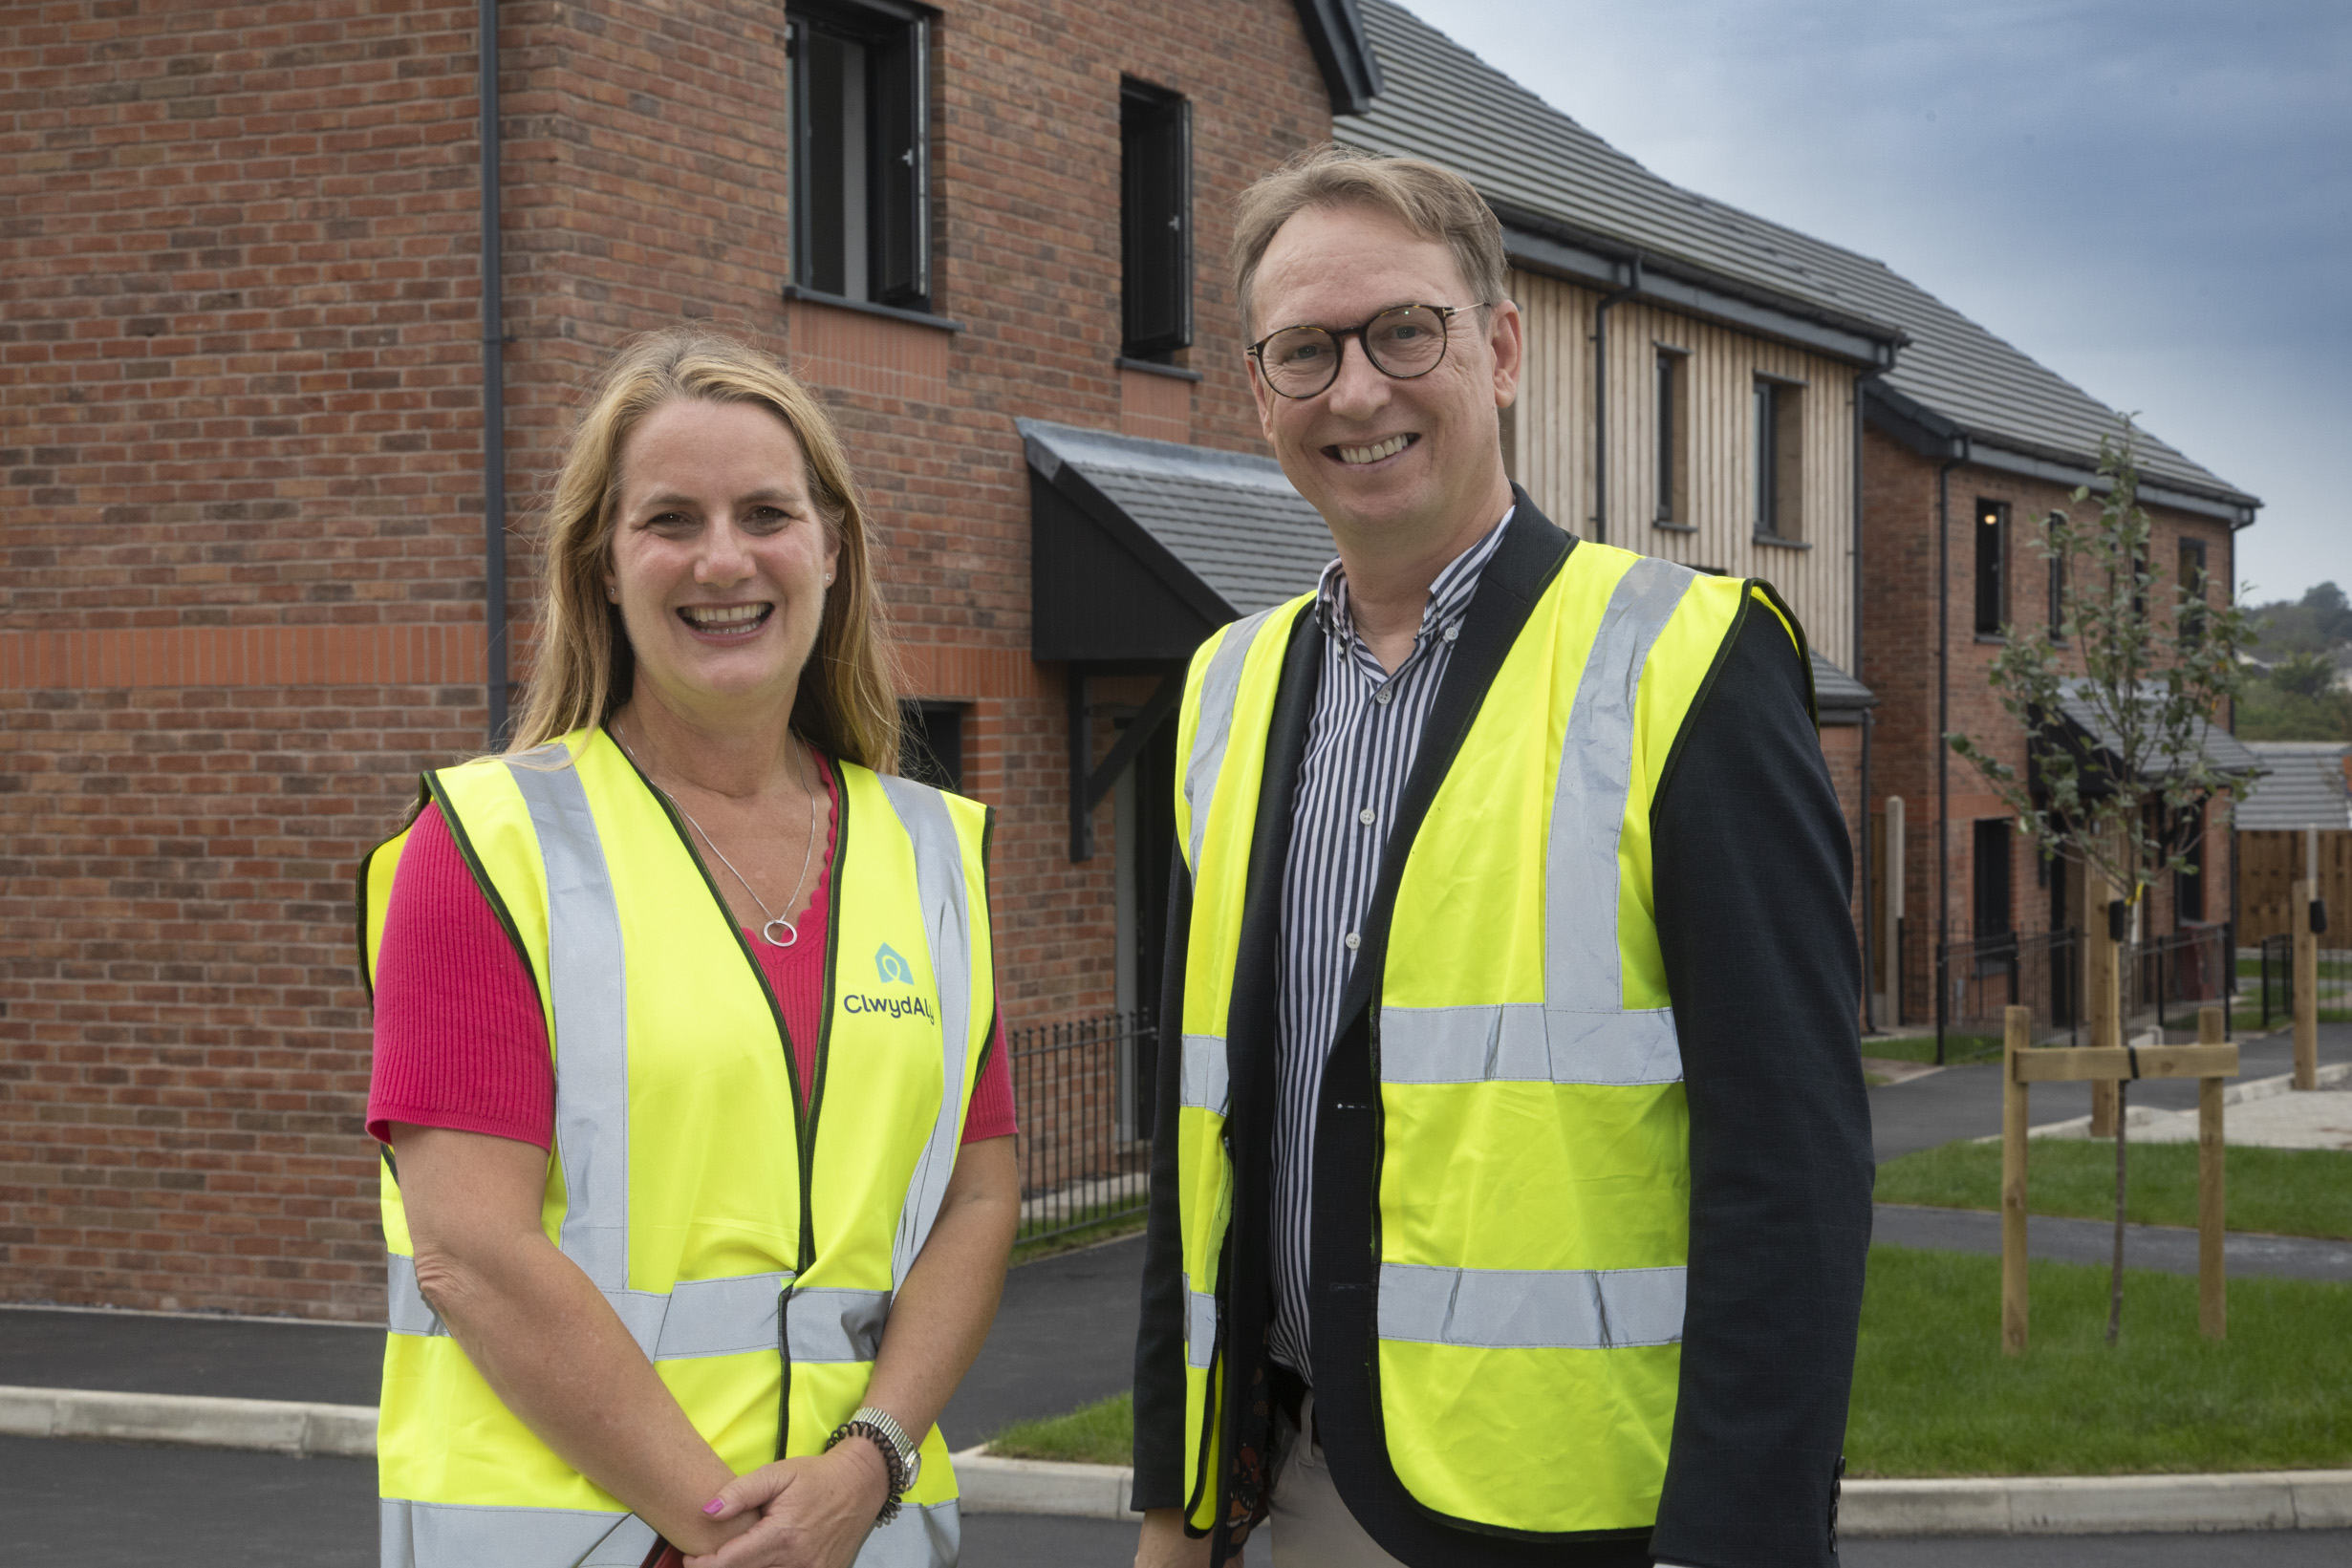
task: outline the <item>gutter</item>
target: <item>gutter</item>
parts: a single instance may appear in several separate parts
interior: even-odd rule
[[[1594,336],[1595,369],[1595,428],[1593,537],[1596,543],[1608,544],[1608,314],[1620,302],[1640,292],[1643,282],[1643,258],[1637,251],[1630,260],[1630,281],[1604,296],[1596,305]]]
[[[1602,236],[1490,198],[1488,204],[1503,226],[1506,253],[1513,266],[1587,288],[1615,287],[1628,264],[1639,260],[1644,270],[1637,286],[1640,298],[1664,308],[1798,346],[1850,364],[1882,371],[1891,367],[1899,349],[1912,340],[1900,327],[1827,310]]]
[[[481,173],[480,187],[481,270],[480,275],[483,362],[482,460],[487,733],[490,747],[503,748],[508,727],[508,644],[503,392],[502,246],[501,226],[498,0],[478,0]]]

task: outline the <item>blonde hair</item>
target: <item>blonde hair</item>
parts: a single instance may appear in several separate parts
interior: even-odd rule
[[[1247,188],[1237,201],[1231,253],[1237,293],[1246,335],[1255,336],[1252,295],[1255,275],[1276,233],[1290,218],[1310,207],[1370,206],[1395,218],[1416,235],[1447,244],[1473,300],[1424,302],[1463,305],[1492,305],[1506,297],[1506,257],[1500,222],[1477,190],[1457,174],[1424,160],[1361,152],[1327,143],[1299,153]]]
[[[524,751],[579,728],[603,724],[631,694],[636,661],[617,609],[606,595],[621,481],[620,455],[630,434],[652,412],[678,399],[744,404],[767,409],[793,433],[805,461],[811,497],[839,553],[835,580],[828,591],[817,641],[800,676],[790,723],[804,739],[833,755],[881,772],[895,772],[899,746],[899,713],[884,618],[874,579],[860,499],[839,436],[817,399],[768,355],[711,329],[691,327],[651,333],[626,345],[606,368],[572,435],[542,520],[543,554],[537,652],[508,754]]]

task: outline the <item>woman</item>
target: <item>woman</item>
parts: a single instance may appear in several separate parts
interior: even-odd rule
[[[1011,1101],[993,999],[982,806],[894,777],[898,737],[860,508],[838,440],[817,402],[765,357],[722,336],[661,333],[618,355],[573,437],[550,505],[536,666],[512,750],[427,776],[417,820],[361,868],[361,909],[378,1020],[369,1130],[388,1145],[383,1190],[392,1293],[378,1457],[386,1564],[637,1565],[674,1549],[695,1567],[953,1563],[958,1536],[954,1479],[935,1421],[991,1322],[1019,1211]]]

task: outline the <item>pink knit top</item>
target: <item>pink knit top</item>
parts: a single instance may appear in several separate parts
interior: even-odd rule
[[[395,1122],[485,1133],[552,1149],[554,1073],[542,1009],[533,978],[473,879],[438,807],[428,805],[418,819],[399,863],[379,954],[375,995],[375,1055],[366,1130],[386,1143]],[[804,1104],[812,1082],[822,1002],[832,831],[821,840],[827,850],[792,947],[778,949],[747,931],[748,943],[775,995],[789,1035]],[[1017,1131],[1001,1016],[967,1114],[963,1142],[972,1143]],[[831,769],[819,760],[832,817],[837,821],[838,798]]]

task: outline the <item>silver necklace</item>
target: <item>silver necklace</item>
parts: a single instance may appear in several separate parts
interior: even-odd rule
[[[787,916],[796,905],[810,862],[817,827],[817,808],[813,784],[806,776],[806,763],[795,768],[809,797],[809,822],[803,865],[787,901],[787,915],[774,915],[757,891],[695,818],[672,796],[671,803],[754,901],[767,919],[761,929],[762,938],[775,948],[788,949],[797,944],[797,926]],[[609,730],[634,763],[644,767],[627,742],[615,729]],[[784,933],[780,940],[777,934],[779,926]],[[794,753],[797,759],[800,749],[794,746]]]

